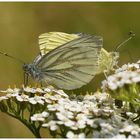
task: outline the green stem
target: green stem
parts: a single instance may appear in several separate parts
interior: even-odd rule
[[[39,129],[35,128],[36,127],[30,124],[24,119],[25,120],[22,119],[18,116],[14,116],[14,115],[7,112],[6,112],[8,115],[12,117],[21,121],[33,134],[36,138],[41,138],[39,131]]]

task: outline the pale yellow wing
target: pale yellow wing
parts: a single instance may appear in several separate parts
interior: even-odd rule
[[[77,38],[79,38],[79,35],[77,34],[69,34],[61,32],[49,32],[47,33],[41,34],[39,37],[39,45],[40,51],[42,56],[46,54],[50,51],[58,47],[59,46],[60,46]]]

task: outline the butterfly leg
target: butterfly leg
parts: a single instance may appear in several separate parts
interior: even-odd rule
[[[105,72],[103,72],[106,79],[107,80],[108,79],[108,75],[106,70],[103,71]]]
[[[28,74],[26,73],[24,73],[24,82],[25,88],[28,84]]]
[[[24,87],[25,85],[25,76],[26,78],[25,74],[26,75],[24,71],[23,77],[24,79],[23,78],[24,82]]]
[[[41,87],[43,87],[43,82],[41,80],[40,85],[41,83]]]

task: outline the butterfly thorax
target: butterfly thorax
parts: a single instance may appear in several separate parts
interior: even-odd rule
[[[23,67],[24,72],[29,75],[34,79],[38,81],[40,81],[42,79],[40,70],[37,68],[36,67],[34,64],[24,64]]]
[[[119,55],[119,53],[117,52],[108,52],[104,49],[102,48],[100,53],[98,65],[100,65],[98,67],[97,74],[103,73],[104,71],[108,72],[113,71],[115,66],[117,66]]]

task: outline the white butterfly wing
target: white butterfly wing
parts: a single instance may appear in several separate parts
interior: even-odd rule
[[[41,34],[39,37],[39,48],[42,56],[46,54],[50,51],[56,48],[57,47],[62,45],[68,42],[73,40],[74,39],[79,38],[78,34],[69,34],[61,32],[49,32],[47,33]]]
[[[36,65],[41,72],[42,73],[43,81],[45,81],[55,85],[60,88],[70,90],[82,87],[84,85],[90,82],[96,74],[98,66],[98,61],[100,53],[101,48],[103,43],[101,42],[103,41],[102,37],[98,36],[97,36],[84,35],[79,38],[71,41],[54,49],[45,55],[40,59]]]

